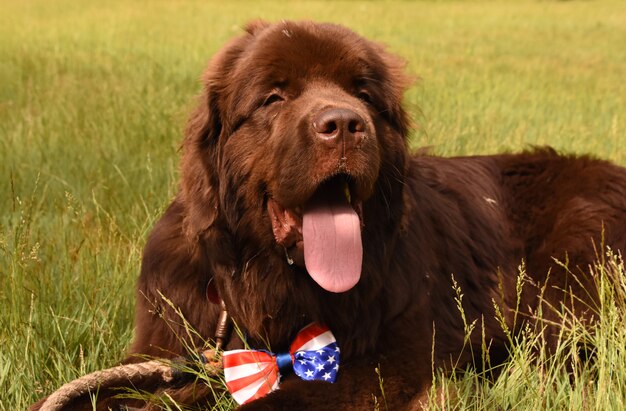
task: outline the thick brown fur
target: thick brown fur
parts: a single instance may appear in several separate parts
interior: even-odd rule
[[[596,261],[595,245],[626,251],[626,169],[588,157],[563,156],[548,148],[517,154],[448,158],[407,152],[407,139],[410,123],[400,101],[410,81],[403,72],[403,62],[378,45],[341,26],[308,22],[250,23],[245,34],[231,41],[212,59],[203,79],[204,91],[188,125],[184,142],[180,191],[148,238],[137,289],[136,336],[129,353],[163,357],[186,355],[189,346],[201,347],[213,334],[220,308],[205,297],[209,281],[215,287],[251,346],[285,351],[296,332],[311,320],[329,325],[341,347],[342,363],[336,384],[306,382],[288,374],[278,391],[241,407],[246,410],[267,409],[373,409],[374,398],[382,396],[375,368],[381,369],[388,409],[398,410],[413,407],[432,381],[432,367],[465,366],[482,347],[481,331],[474,332],[466,346],[463,320],[455,301],[454,280],[463,292],[463,310],[468,322],[479,320],[494,359],[502,361],[506,339],[495,317],[494,300],[513,328],[518,268],[523,260],[529,278],[519,306],[526,315],[545,305],[544,313],[563,304],[579,316],[593,320],[595,296],[588,265]],[[299,264],[290,265],[274,235],[266,203],[272,199],[289,209],[306,203],[319,185],[336,174],[347,176],[353,196],[362,202],[363,269],[359,283],[352,290],[337,294],[323,290]],[[362,117],[366,131],[362,143],[344,152],[322,145],[312,129],[313,117],[330,107],[347,108]],[[179,309],[199,336],[190,337],[180,319],[163,296]],[[580,300],[566,299],[563,289],[576,293]],[[553,260],[568,261],[568,271]],[[546,329],[546,338],[553,338],[554,330]],[[537,298],[543,286],[545,301]],[[242,344],[236,337],[230,347]]]

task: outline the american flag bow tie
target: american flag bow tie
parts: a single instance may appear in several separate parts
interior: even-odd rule
[[[334,383],[339,367],[340,351],[334,336],[327,327],[316,324],[310,324],[300,331],[291,345],[289,353],[282,353],[276,354],[266,351],[241,349],[224,352],[222,358],[226,384],[233,398],[240,404],[244,404],[264,396],[278,388],[280,376],[280,371],[286,371],[293,368],[294,373],[304,380],[319,380]]]

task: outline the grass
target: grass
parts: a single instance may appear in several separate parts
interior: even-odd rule
[[[601,262],[590,268],[599,290],[600,300],[596,310],[600,313],[598,323],[591,329],[566,312],[559,314],[561,329],[558,346],[552,355],[547,354],[546,343],[541,335],[527,326],[519,336],[507,332],[512,347],[510,360],[497,370],[499,377],[493,378],[495,369],[484,358],[480,373],[473,367],[446,378],[435,370],[433,379],[437,382],[432,388],[428,406],[432,409],[496,410],[581,410],[621,410],[626,408],[626,298],[626,272],[622,257],[608,250],[606,254],[598,257]],[[595,360],[585,362],[583,355]],[[581,351],[580,347],[586,347],[588,351]],[[542,318],[541,313],[537,313],[537,318]]]
[[[306,18],[343,23],[367,36],[383,42],[408,61],[408,71],[421,78],[405,97],[418,127],[412,137],[412,146],[432,146],[435,152],[446,155],[483,154],[549,144],[562,151],[595,154],[626,166],[626,47],[626,5],[620,1],[584,2],[479,1],[401,2],[217,2],[28,0],[0,3],[0,282],[0,410],[24,409],[31,402],[76,376],[112,365],[121,358],[132,336],[133,288],[146,235],[176,190],[181,132],[192,96],[200,90],[197,80],[209,57],[249,19]],[[481,409],[561,408],[618,409],[624,407],[624,373],[625,321],[622,314],[603,318],[601,362],[594,371],[594,379],[572,383],[547,362],[537,374],[523,349],[512,361],[509,377],[493,385],[482,384],[479,375],[459,376],[455,395],[445,395],[442,406]],[[616,270],[624,278],[623,267]]]

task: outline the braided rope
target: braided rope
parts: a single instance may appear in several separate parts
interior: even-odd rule
[[[70,382],[65,384],[49,396],[41,406],[40,411],[60,411],[73,400],[86,394],[102,389],[124,386],[134,385],[143,379],[151,378],[167,384],[177,381],[181,378],[181,371],[172,368],[172,364],[159,359],[140,363],[122,365],[103,370],[93,372]],[[230,329],[230,319],[224,301],[220,300],[221,313],[218,319],[215,337],[216,344],[214,350],[207,350],[192,358],[201,362],[209,373],[216,376],[222,368],[221,359],[218,354],[229,337]]]
[[[40,409],[42,411],[59,411],[74,399],[99,389],[125,385],[146,377],[158,378],[167,383],[172,381],[172,367],[161,360],[154,360],[141,363],[122,365],[103,370],[93,372],[70,382],[64,385],[48,397]]]

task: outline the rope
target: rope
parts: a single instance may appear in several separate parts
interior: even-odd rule
[[[177,368],[173,363],[185,364],[189,361],[201,363],[206,372],[214,376],[218,375],[222,367],[221,359],[217,357],[214,350],[208,350],[189,357],[179,357],[169,362],[162,360],[155,360],[139,363],[122,365],[103,370],[93,372],[70,382],[64,385],[48,397],[41,407],[39,411],[60,411],[73,400],[89,393],[94,393],[98,390],[132,385],[136,385],[147,380],[157,380],[161,383],[168,384],[174,384],[185,381],[185,372]]]
[[[40,411],[60,411],[73,400],[91,392],[95,392],[100,389],[105,389],[123,386],[135,385],[142,380],[153,379],[168,384],[184,381],[184,373],[162,360],[153,360],[141,363],[122,365],[91,373],[65,384],[49,396],[41,406]],[[224,301],[220,300],[221,312],[217,325],[215,337],[216,345],[214,350],[207,350],[191,358],[201,362],[210,374],[216,376],[222,367],[221,358],[215,354],[221,351],[223,345],[227,342],[230,332],[230,319]],[[181,357],[172,361],[182,360],[186,359]]]
[[[70,382],[64,385],[48,397],[40,409],[40,411],[59,411],[73,400],[90,392],[94,392],[99,389],[125,385],[146,377],[158,378],[166,383],[172,382],[172,368],[161,360],[154,360],[141,363],[122,365],[99,371],[93,372]]]

